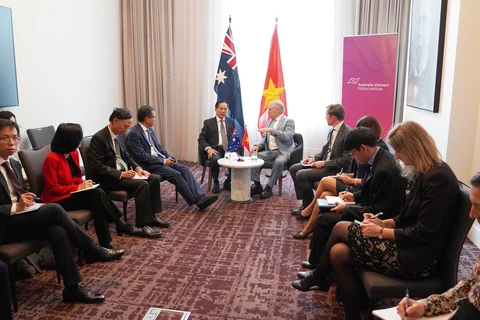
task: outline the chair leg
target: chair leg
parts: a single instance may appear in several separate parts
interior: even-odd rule
[[[123,207],[124,221],[127,222],[127,205],[128,201],[124,201],[123,203]]]
[[[41,271],[40,267],[34,262],[33,262],[29,256],[28,255],[25,259],[33,266],[38,273],[42,272]]]
[[[201,181],[200,185],[201,183],[202,185],[205,177],[206,167],[207,166],[203,166]]]
[[[178,191],[176,186],[175,188],[175,198],[177,204],[178,202]]]
[[[279,187],[279,196],[282,196],[283,178],[281,175],[278,181]]]
[[[57,283],[60,284],[61,284],[61,276],[58,270],[56,270],[57,276]]]
[[[374,308],[374,304],[373,300],[369,299],[368,306],[368,314],[369,320],[373,320],[374,318],[372,314],[372,312]]]
[[[89,230],[88,229],[89,225],[88,227],[88,222],[86,222],[85,225],[85,230]]]
[[[15,283],[14,274],[14,270],[13,265],[10,265],[8,266],[10,278],[10,286],[11,296],[14,307],[14,312],[18,312],[18,305],[17,300]]]
[[[208,182],[207,191],[208,193],[211,189],[212,179],[212,175],[210,170],[209,169],[208,176]]]

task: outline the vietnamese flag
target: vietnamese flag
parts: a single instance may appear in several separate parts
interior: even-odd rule
[[[260,108],[258,123],[258,128],[265,128],[268,120],[268,114],[267,112],[269,103],[273,100],[281,100],[284,105],[284,114],[288,116],[286,94],[283,75],[279,43],[277,29],[277,25],[275,25],[275,29],[272,38],[267,72],[264,87]]]
[[[250,146],[248,134],[248,131],[245,125],[244,135],[242,141],[242,146],[243,146],[247,149],[250,154],[251,150],[250,152]]]

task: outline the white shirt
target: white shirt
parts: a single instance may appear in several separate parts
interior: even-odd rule
[[[329,151],[327,154],[326,160],[330,160],[332,152],[332,151],[335,141],[337,134],[344,122],[345,121],[341,121],[337,126],[333,127],[332,138],[331,136],[330,144],[328,149]]]
[[[278,146],[277,146],[275,137],[270,133],[269,133],[268,149],[270,150],[274,150],[278,149]],[[283,114],[274,119],[272,119],[272,122],[270,127],[273,129],[277,129],[279,123],[283,116]]]
[[[0,171],[3,175],[7,183],[8,188],[10,196],[12,202],[11,213],[12,215],[16,213],[16,204],[19,200],[17,195],[9,178],[8,177],[6,170],[3,166],[3,162],[9,161],[2,158],[0,158]],[[10,167],[11,167],[10,163],[8,162]]]
[[[157,157],[159,156],[159,153],[157,153],[156,149],[151,143],[149,139],[148,128],[143,125],[140,123],[139,123],[143,131],[150,146],[151,151],[151,155]]]
[[[216,117],[218,129],[218,139],[219,143],[218,144],[219,146],[223,146],[223,141],[221,131],[221,127],[222,123],[221,121],[222,119],[217,116]],[[225,128],[225,135],[227,135],[226,126],[226,121],[224,117],[223,119],[223,124]],[[228,145],[228,140],[227,143]]]
[[[111,130],[109,126],[107,126],[108,130],[109,130],[112,142],[113,147],[116,153],[115,141],[113,140],[117,139],[118,140],[117,134],[116,136]],[[123,170],[122,166],[116,160],[116,169],[120,171]],[[127,167],[126,169],[128,169]]]

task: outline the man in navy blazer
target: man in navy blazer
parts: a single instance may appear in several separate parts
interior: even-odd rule
[[[284,104],[279,100],[272,100],[268,106],[268,114],[270,119],[267,124],[267,128],[260,128],[258,131],[265,134],[262,140],[252,148],[252,152],[259,152],[257,157],[268,163],[273,164],[269,181],[264,190],[260,183],[260,175],[261,167],[251,168],[251,178],[254,183],[251,188],[251,194],[257,194],[261,193],[260,198],[266,199],[272,196],[272,188],[282,173],[284,164],[288,162],[294,149],[294,141],[295,125],[294,120],[289,118],[283,114],[284,110]]]
[[[217,193],[219,192],[219,169],[218,160],[224,157],[225,153],[228,149],[228,145],[234,130],[234,121],[226,116],[228,108],[226,101],[216,101],[215,108],[216,116],[204,121],[202,129],[198,139],[198,143],[207,154],[207,157],[210,161],[210,168],[214,183],[212,190],[212,192]],[[231,185],[230,182],[230,169],[229,174],[223,185],[224,189],[230,190]],[[226,142],[222,135],[221,126],[225,125]]]
[[[160,175],[171,183],[175,185],[178,191],[189,205],[195,204],[201,211],[215,202],[219,196],[205,196],[188,167],[182,164],[178,164],[176,159],[161,146],[152,128],[155,121],[156,115],[155,109],[147,104],[139,108],[137,114],[138,123],[130,130],[127,140],[127,147],[131,155],[138,164],[151,173]]]

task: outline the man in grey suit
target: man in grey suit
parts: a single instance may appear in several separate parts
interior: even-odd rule
[[[252,152],[259,152],[257,157],[268,163],[273,165],[269,181],[264,190],[260,183],[260,167],[251,169],[251,178],[254,183],[251,188],[251,194],[257,194],[261,193],[260,198],[266,199],[272,197],[272,188],[282,173],[284,164],[288,162],[293,151],[294,147],[294,141],[295,125],[294,120],[289,118],[283,114],[284,110],[284,106],[282,102],[278,100],[272,100],[268,106],[268,113],[270,119],[267,124],[267,128],[260,128],[258,131],[265,134],[260,143],[253,146]]]
[[[345,113],[344,107],[340,104],[333,104],[326,107],[326,116],[327,124],[332,127],[327,137],[327,142],[323,147],[320,153],[302,160],[302,163],[292,165],[289,170],[294,183],[297,200],[302,200],[302,206],[292,211],[292,215],[300,215],[300,212],[312,202],[314,196],[313,191],[314,183],[321,180],[323,177],[336,174],[343,168],[345,170],[349,168],[352,160],[350,153],[344,149],[344,141],[347,135],[352,129],[344,123]]]

